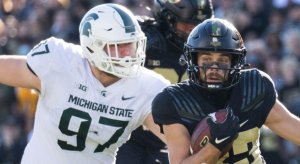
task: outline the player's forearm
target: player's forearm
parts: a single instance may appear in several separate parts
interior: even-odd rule
[[[189,164],[193,163],[206,164],[215,164],[218,160],[221,153],[218,149],[211,144],[209,142],[203,149],[197,153],[187,158],[183,161],[182,160],[181,164]]]
[[[19,87],[32,88],[40,90],[40,82],[38,78],[28,69],[26,62],[26,56],[10,55],[2,55],[4,56],[0,56],[0,83],[3,84],[11,86]]]
[[[5,55],[1,55],[0,58],[0,83],[7,85],[14,86],[18,85],[14,83],[18,83],[17,78],[18,80],[20,75],[19,72],[20,72],[18,68],[22,64],[23,60],[21,56]]]
[[[293,114],[278,100],[277,100],[269,114],[265,123],[265,125],[278,135],[298,145],[300,145],[300,131],[294,129],[298,129],[300,126],[300,121],[299,117]]]

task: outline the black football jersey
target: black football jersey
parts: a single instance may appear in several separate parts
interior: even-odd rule
[[[179,82],[183,79],[187,79],[186,72],[186,66],[180,64],[179,60],[183,53],[183,45],[184,41],[180,40],[176,45],[171,38],[170,34],[166,28],[163,24],[158,22],[153,19],[146,17],[139,17],[140,24],[143,31],[147,37],[147,41],[146,58],[145,67],[152,69],[157,72],[161,74],[173,83]]]
[[[167,87],[164,91],[157,95],[152,104],[152,112],[155,123],[161,125],[159,126],[177,123],[184,125],[192,136],[192,134],[194,129],[201,119],[207,116],[208,114],[227,107],[228,106],[232,108],[235,115],[239,117],[240,123],[239,136],[234,142],[231,150],[226,155],[219,159],[218,163],[264,163],[259,147],[259,130],[264,123],[277,98],[277,94],[273,82],[268,75],[263,72],[256,69],[249,69],[241,72],[240,77],[240,82],[229,90],[209,91],[201,87],[189,80]]]

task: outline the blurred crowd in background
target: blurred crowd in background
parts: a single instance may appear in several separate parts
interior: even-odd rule
[[[241,33],[247,49],[247,61],[253,67],[259,68],[269,74],[275,83],[279,98],[289,109],[293,113],[300,117],[300,22],[300,0],[212,0],[216,18],[224,18],[234,23]],[[98,4],[113,2],[125,5],[129,8],[137,15],[144,15],[152,17],[151,9],[154,5],[154,0],[52,0],[0,0],[0,54],[16,54],[25,55],[29,52],[31,48],[42,40],[52,36],[58,37],[74,43],[79,43],[78,26],[82,17],[88,9]],[[0,163],[19,163],[26,144],[30,138],[33,122],[36,103],[38,96],[34,91],[22,88],[16,88],[0,85]],[[295,145],[276,136],[267,128],[263,128],[261,138],[261,145],[266,161],[272,164],[300,164],[300,147]]]

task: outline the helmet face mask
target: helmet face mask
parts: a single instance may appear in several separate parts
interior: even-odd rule
[[[187,71],[190,79],[201,87],[211,89],[227,89],[237,84],[239,75],[239,71],[244,68],[245,62],[246,49],[245,47],[242,38],[236,28],[232,24],[225,20],[214,18],[207,20],[200,24],[196,26],[190,34],[184,48],[184,54],[187,61],[188,67]],[[224,60],[217,59],[211,60],[209,56],[215,54],[218,56],[227,56],[230,58],[230,62],[219,62]],[[210,61],[203,64],[198,63],[199,54],[207,54],[209,59],[202,59],[205,61]],[[209,75],[209,70],[214,70],[219,73]],[[216,80],[209,80],[210,78]]]
[[[230,54],[212,53],[198,53],[197,57],[197,61],[199,73],[199,79],[200,83],[204,85],[208,88],[221,88],[226,85],[231,69],[231,56]]]
[[[104,52],[107,54],[103,58],[106,64],[105,65],[110,67],[106,69],[108,73],[115,74],[119,74],[118,76],[134,74],[137,75],[138,70],[140,66],[144,66],[145,58],[144,51],[145,53],[146,43],[144,39],[139,41],[126,43],[107,43],[104,48]]]
[[[144,64],[145,60],[146,38],[139,25],[134,15],[126,8],[122,6],[114,4],[102,4],[104,5],[99,5],[89,10],[82,19],[79,29],[80,35],[80,43],[82,47],[84,57],[86,57],[93,66],[100,70],[118,77],[133,77],[139,75],[139,70]],[[126,51],[121,51],[125,47]]]

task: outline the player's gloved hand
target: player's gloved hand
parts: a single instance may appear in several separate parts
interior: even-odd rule
[[[229,144],[238,136],[239,125],[239,121],[238,117],[234,115],[232,109],[228,107],[229,108],[226,108],[228,114],[224,121],[220,123],[217,122],[211,117],[208,118],[207,121],[208,124],[210,129],[211,137],[210,143],[212,144],[221,151]]]

